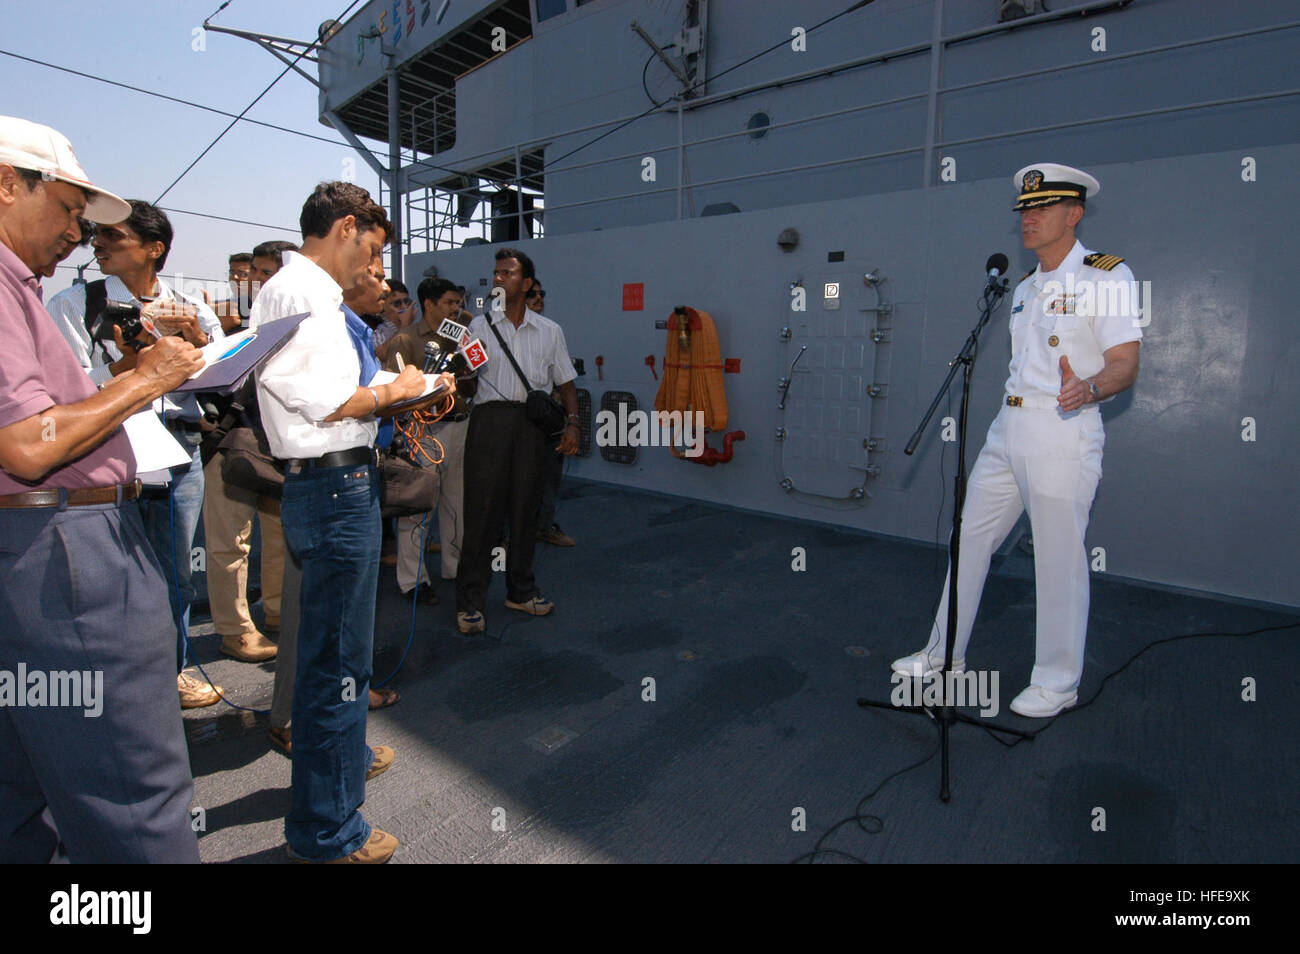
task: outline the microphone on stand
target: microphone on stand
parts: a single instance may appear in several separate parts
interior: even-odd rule
[[[987,283],[990,287],[999,285],[999,280],[1006,272],[1009,267],[1009,261],[1006,255],[999,253],[995,253],[989,257],[985,266],[988,277]]]

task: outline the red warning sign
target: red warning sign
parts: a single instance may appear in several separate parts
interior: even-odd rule
[[[623,289],[622,311],[640,311],[644,309],[644,283],[624,283]]]

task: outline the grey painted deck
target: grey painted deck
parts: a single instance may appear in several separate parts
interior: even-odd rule
[[[365,817],[401,839],[397,862],[785,862],[802,855],[884,778],[937,750],[937,732],[914,716],[857,708],[858,695],[889,696],[888,660],[921,645],[942,573],[942,555],[926,547],[569,480],[558,519],[579,541],[573,550],[539,547],[538,580],[559,609],[536,621],[503,609],[504,583],[494,583],[486,638],[457,636],[449,584],[440,607],[418,608],[416,638],[395,681],[402,702],[369,718],[369,739],[397,749],[396,765],[368,786]],[[1102,679],[1153,639],[1194,632],[1239,632],[1298,621],[1294,615],[1096,580],[1082,698],[1096,702],[1059,718],[1037,740],[1008,749],[977,728],[953,731],[953,799],[946,807],[937,800],[938,758],[893,780],[863,809],[884,819],[876,836],[845,825],[826,845],[872,862],[1295,862],[1300,838],[1289,820],[1297,788],[1297,631],[1180,641],[1152,649],[1102,687]],[[265,718],[219,706],[186,713],[197,797],[208,824],[199,844],[204,861],[283,861],[291,763],[267,743]],[[968,665],[1000,671],[1000,723],[1041,729],[1006,710],[1032,668],[1034,594],[1026,557],[1015,551],[990,574]],[[198,654],[235,702],[268,707],[273,668],[220,659],[210,625],[196,626]],[[392,671],[408,638],[411,605],[398,598],[392,569],[380,575],[376,677]],[[1258,702],[1241,701],[1243,678],[1257,680]],[[807,572],[790,569],[795,546],[806,549]],[[1092,831],[1093,808],[1105,808],[1107,831]],[[807,831],[791,830],[795,808],[806,810]],[[644,678],[655,679],[655,702],[642,701]],[[504,809],[505,831],[492,829],[494,809]]]

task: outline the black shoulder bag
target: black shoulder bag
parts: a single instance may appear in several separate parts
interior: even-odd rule
[[[221,470],[222,478],[225,483],[268,497],[281,498],[284,478],[280,463],[272,456],[266,436],[261,427],[234,426],[249,404],[252,411],[251,417],[256,421],[254,380],[252,374],[234,394],[229,408],[206,442],[214,449],[209,452],[214,455],[218,452],[222,453]]]
[[[106,280],[101,279],[86,283],[86,306],[83,318],[88,332],[92,334],[92,348],[94,343],[93,336],[97,320],[107,305]]]
[[[547,391],[533,388],[518,364],[489,315],[486,320],[526,390],[525,410],[528,418],[549,440],[556,441],[562,437],[567,425],[567,415],[564,409]]]

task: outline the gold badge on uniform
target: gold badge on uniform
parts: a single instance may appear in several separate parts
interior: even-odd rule
[[[1051,335],[1048,340],[1049,346],[1056,347],[1059,343],[1059,338],[1055,335]]]
[[[1024,175],[1022,182],[1022,189],[1026,192],[1034,192],[1038,190],[1043,180],[1043,175],[1041,171],[1037,170],[1031,170]]]

